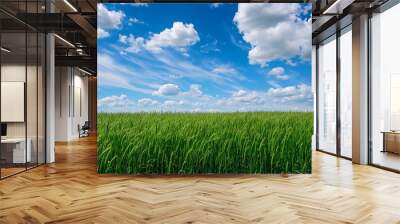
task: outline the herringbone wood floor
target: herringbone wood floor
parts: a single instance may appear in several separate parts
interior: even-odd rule
[[[318,152],[313,153],[313,175],[295,175],[287,177],[268,175],[165,177],[145,177],[98,175],[96,171],[96,139],[92,137],[80,141],[57,145],[57,163],[40,167],[10,178],[0,181],[0,223],[172,223],[375,223],[400,223],[400,175],[368,166],[351,165],[351,162]]]

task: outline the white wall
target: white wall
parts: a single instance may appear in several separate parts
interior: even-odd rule
[[[77,70],[75,70],[74,81],[74,93],[75,95],[73,96],[75,101],[74,107],[75,113],[73,113],[73,118],[71,121],[71,135],[75,137],[73,138],[79,137],[78,126],[78,125],[82,126],[86,120],[87,122],[88,120],[88,78],[80,75],[83,74],[79,72],[77,76],[76,74]],[[80,104],[79,102],[80,99]]]
[[[68,102],[69,98],[68,94],[69,90],[70,79],[69,72],[69,67],[56,67],[55,70],[55,128],[55,141],[67,141],[68,139],[69,126],[68,124],[69,110],[68,112],[69,106]]]
[[[88,119],[88,78],[76,68],[68,67],[56,67],[56,76],[55,107],[55,116],[56,124],[55,141],[69,141],[79,138],[78,125],[83,125]],[[82,108],[79,108],[80,104]]]

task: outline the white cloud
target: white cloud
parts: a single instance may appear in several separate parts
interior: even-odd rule
[[[134,17],[133,18],[129,18],[129,20],[127,21],[134,23],[140,23],[141,21]]]
[[[203,93],[201,89],[201,86],[197,84],[193,84],[189,86],[191,87],[190,88],[189,93],[194,96],[201,96]]]
[[[144,38],[140,37],[135,37],[131,34],[128,36],[119,34],[119,41],[124,44],[128,44],[130,46],[123,50],[127,51],[125,52],[137,53],[141,51],[143,49],[145,42]]]
[[[178,74],[172,74],[168,76],[172,79],[179,79],[183,77],[182,75]]]
[[[136,92],[147,94],[151,93],[151,90],[133,85],[129,83],[129,79],[119,74],[104,72],[100,71],[98,75],[98,80],[99,86],[106,87],[122,88]]]
[[[185,56],[189,56],[187,48],[192,45],[198,42],[200,39],[196,30],[195,29],[193,24],[185,24],[181,22],[174,22],[172,28],[167,28],[161,32],[156,34],[152,34],[150,38],[146,40],[142,37],[136,37],[131,34],[128,36],[119,34],[119,41],[124,44],[129,46],[124,50],[133,53],[137,53],[144,49],[154,53],[160,53],[163,48],[173,48],[181,53]]]
[[[100,34],[99,38],[103,38],[109,36],[108,29],[118,29],[121,27],[123,18],[125,17],[125,14],[121,11],[108,10],[103,4],[98,4],[97,19],[98,17],[98,34]]]
[[[122,5],[127,5],[135,7],[147,7],[148,5],[148,3],[141,3],[137,2],[139,3],[118,3]]]
[[[121,24],[122,24],[122,20],[125,16],[125,14],[121,11],[108,10],[103,4],[99,4],[98,7],[98,26],[104,29],[119,29]]]
[[[219,52],[221,51],[218,46],[218,42],[219,41],[215,40],[214,41],[206,43],[200,46],[201,52],[204,53],[215,52]]]
[[[177,106],[182,105],[183,105],[183,101],[182,100],[176,101],[178,100],[166,100],[163,105],[166,108],[170,109]]]
[[[159,54],[154,58],[158,61],[155,63],[153,59],[150,63],[152,64],[156,64],[163,67],[166,71],[163,73],[172,74],[178,74],[182,78],[188,79],[195,80],[195,82],[201,82],[206,81],[216,85],[220,87],[223,91],[227,92],[232,89],[235,89],[238,85],[238,80],[242,81],[246,77],[238,74],[234,76],[222,75],[217,75],[211,71],[215,68],[215,62],[207,63],[194,63],[193,64],[191,60],[187,60],[181,56],[177,56],[171,52],[164,51],[163,53]],[[167,82],[172,82],[171,80]]]
[[[210,96],[202,92],[200,85],[192,84],[187,92],[182,92],[176,95],[170,96],[163,103],[149,98],[143,98],[136,101],[129,100],[125,95],[106,97],[99,100],[100,110],[105,111],[119,112],[158,111],[193,112],[206,112],[217,111],[221,112],[244,111],[312,111],[312,104],[313,97],[310,86],[303,84],[283,87],[271,88],[267,91],[254,91],[241,89],[233,92],[229,95],[225,97],[217,96]],[[108,107],[103,106],[108,104]]]
[[[233,93],[233,96],[236,97],[241,97],[246,95],[248,93],[244,90],[240,90],[238,91]]]
[[[97,57],[98,65],[98,82],[99,86],[106,87],[114,87],[127,89],[132,91],[137,92],[144,94],[151,94],[158,86],[155,81],[145,81],[138,78],[144,74],[138,74],[128,66],[116,60],[115,61],[113,56],[107,54],[99,53]],[[134,82],[131,82],[133,78]]]
[[[114,96],[116,95],[110,96],[108,96],[98,100],[98,106],[101,107],[125,107],[133,105],[133,103],[126,95],[122,94],[119,96]]]
[[[122,43],[127,44],[128,42],[128,36],[119,34],[119,41]],[[133,35],[130,35],[130,37],[133,37]]]
[[[211,3],[210,6],[212,8],[217,8],[223,4],[221,3]]]
[[[139,24],[144,24],[144,22],[134,17],[130,18],[128,20],[128,25]]]
[[[289,78],[289,76],[287,75],[283,75],[279,76],[276,76],[277,79],[282,80],[288,80]]]
[[[158,101],[150,99],[151,98],[143,98],[138,100],[138,105],[143,106],[150,106],[157,105],[158,103]]]
[[[225,65],[223,66],[219,66],[215,67],[212,71],[213,73],[222,74],[233,74],[237,73],[236,69],[233,68],[229,66]]]
[[[278,101],[282,102],[295,101],[312,101],[313,96],[311,86],[304,84],[298,84],[300,85],[275,88],[271,88],[267,91],[267,95],[274,98]]]
[[[98,28],[97,31],[97,36],[99,39],[108,37],[109,36],[109,32],[106,31],[101,28]]]
[[[268,71],[268,75],[273,76],[275,76],[277,79],[282,80],[288,80],[289,78],[289,76],[287,75],[285,75],[285,69],[282,67],[274,67],[274,69],[273,67],[269,73]]]
[[[132,3],[131,5],[135,7],[147,7],[148,5],[148,3]]]
[[[230,40],[232,43],[234,45],[244,51],[248,51],[250,48],[250,46],[242,40],[241,39],[237,39],[236,35],[235,35],[231,33],[229,33]]]
[[[170,84],[165,84],[160,86],[158,90],[153,92],[153,95],[167,96],[171,96],[179,94],[180,90],[178,85],[172,84],[168,83]]]
[[[267,83],[271,86],[275,88],[280,88],[281,86],[279,83],[274,80],[269,80]]]
[[[283,75],[285,71],[283,67],[274,67],[268,74],[270,75],[279,76]]]
[[[251,48],[248,54],[250,64],[258,64],[262,66],[266,66],[270,62],[274,60],[283,60],[287,61],[296,56],[309,58],[311,50],[311,20],[303,21],[298,16],[302,11],[301,5],[292,3],[256,4],[252,4],[240,3],[237,11],[234,17],[234,21],[242,35],[244,40],[250,44]]]
[[[153,34],[150,38],[146,43],[146,49],[153,52],[160,52],[162,48],[168,47],[175,48],[182,51],[187,47],[197,43],[200,39],[196,30],[195,29],[193,24],[186,24],[182,22],[174,22],[172,28],[167,28],[161,32],[157,34]]]
[[[213,98],[213,97],[208,95],[203,92],[202,87],[201,85],[197,84],[191,84],[188,91],[183,92],[179,92],[181,93],[177,96],[173,98],[176,99],[180,99],[185,101],[187,105],[198,106],[205,104],[204,105],[208,104]]]
[[[240,90],[238,91],[233,93],[232,95],[232,99],[235,101],[243,103],[257,103],[257,99],[258,101],[260,99],[258,93],[254,91],[249,92],[245,90]]]
[[[230,97],[224,98],[210,98],[209,102],[206,102],[207,108],[219,108],[220,111],[254,111],[277,110],[279,111],[296,110],[308,111],[312,109],[312,103],[313,97],[311,87],[305,84],[299,84],[299,85],[283,87],[271,88],[266,92],[258,91],[239,90],[232,93]],[[197,104],[192,107],[198,106]]]

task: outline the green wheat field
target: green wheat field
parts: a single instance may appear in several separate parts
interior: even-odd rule
[[[97,145],[98,173],[130,174],[155,174],[159,175],[178,174],[245,174],[268,173],[311,173],[311,138],[313,130],[313,113],[305,112],[235,112],[231,113],[98,113],[98,141]]]

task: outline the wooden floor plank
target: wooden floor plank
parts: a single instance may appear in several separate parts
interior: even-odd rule
[[[0,223],[400,223],[400,175],[368,166],[355,165],[348,161],[318,152],[313,152],[313,175],[292,175],[288,177],[269,175],[188,176],[184,177],[173,176],[165,177],[157,177],[100,175],[96,173],[96,137],[91,137],[66,144],[56,144],[56,163],[43,166],[0,181]]]

